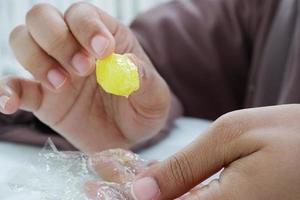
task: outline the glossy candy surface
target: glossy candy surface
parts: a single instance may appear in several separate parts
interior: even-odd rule
[[[96,71],[97,81],[100,86],[108,93],[116,95],[123,96],[127,97],[135,91],[139,89],[140,85],[138,70],[137,66],[131,61],[127,55],[111,54],[111,55],[101,60],[97,60],[96,65]]]

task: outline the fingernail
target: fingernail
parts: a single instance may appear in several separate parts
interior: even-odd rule
[[[0,96],[0,105],[3,110],[5,110],[6,105],[10,98],[8,96],[2,95],[4,96]]]
[[[86,75],[89,70],[90,66],[89,58],[85,55],[83,53],[79,52],[80,53],[75,54],[73,58],[72,59],[72,64],[75,70],[81,75]]]
[[[103,56],[104,51],[106,50],[109,44],[109,42],[105,37],[98,35],[96,35],[96,36],[92,38],[91,43],[91,47],[92,45],[93,50],[99,57]]]
[[[57,69],[51,69],[50,71],[49,69],[49,73],[48,71],[47,77],[49,81],[55,89],[58,89],[59,88],[65,83],[66,79],[65,75],[59,70]]]
[[[160,193],[160,191],[157,183],[153,178],[149,177],[144,177],[146,178],[142,178],[134,182],[133,182],[131,190],[133,196],[135,200],[152,200],[156,198]]]

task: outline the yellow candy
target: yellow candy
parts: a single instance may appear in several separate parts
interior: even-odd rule
[[[97,81],[100,86],[108,93],[116,95],[128,97],[130,94],[139,89],[140,85],[139,80],[138,69],[136,65],[125,55],[113,54],[101,60],[97,60],[96,65],[96,71]]]

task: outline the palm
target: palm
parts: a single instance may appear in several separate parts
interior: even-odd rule
[[[92,75],[87,78],[71,83],[60,93],[54,93],[46,88],[42,87],[42,101],[39,108],[35,113],[35,114],[40,120],[44,122],[67,138],[74,141],[82,141],[83,137],[89,138],[92,141],[94,137],[89,131],[99,130],[99,132],[104,130],[100,128],[107,118],[105,110],[103,108],[103,103],[100,92],[93,75]],[[112,124],[111,123],[105,131],[111,131]],[[86,146],[90,144],[78,144]]]
[[[106,148],[119,147],[128,147],[135,142],[150,132],[149,128],[154,131],[162,124],[160,123],[154,123],[152,127],[145,126],[148,122],[144,121],[142,114],[138,113],[131,102],[131,98],[120,97],[108,94],[102,90],[98,84],[94,73],[85,78],[79,78],[71,82],[59,93],[55,93],[42,86],[42,101],[35,114],[39,119],[47,124],[65,137],[77,147],[88,151],[101,150]],[[124,53],[119,47],[119,53]],[[166,93],[168,88],[164,88]]]

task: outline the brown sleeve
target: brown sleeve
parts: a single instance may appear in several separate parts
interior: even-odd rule
[[[242,108],[245,95],[245,91],[251,58],[252,46],[262,13],[265,8],[267,1],[249,0],[175,0],[153,9],[144,14],[140,15],[133,23],[131,27],[143,47],[159,72],[165,79],[174,93],[179,99],[183,106],[186,115],[210,119],[214,119],[223,114],[229,111]]]
[[[41,122],[31,113],[23,111],[19,111],[12,115],[8,115],[0,114],[0,140],[11,142],[34,145],[37,146],[43,146],[46,142],[50,137],[59,150],[75,150],[75,148],[67,141],[46,125]]]

